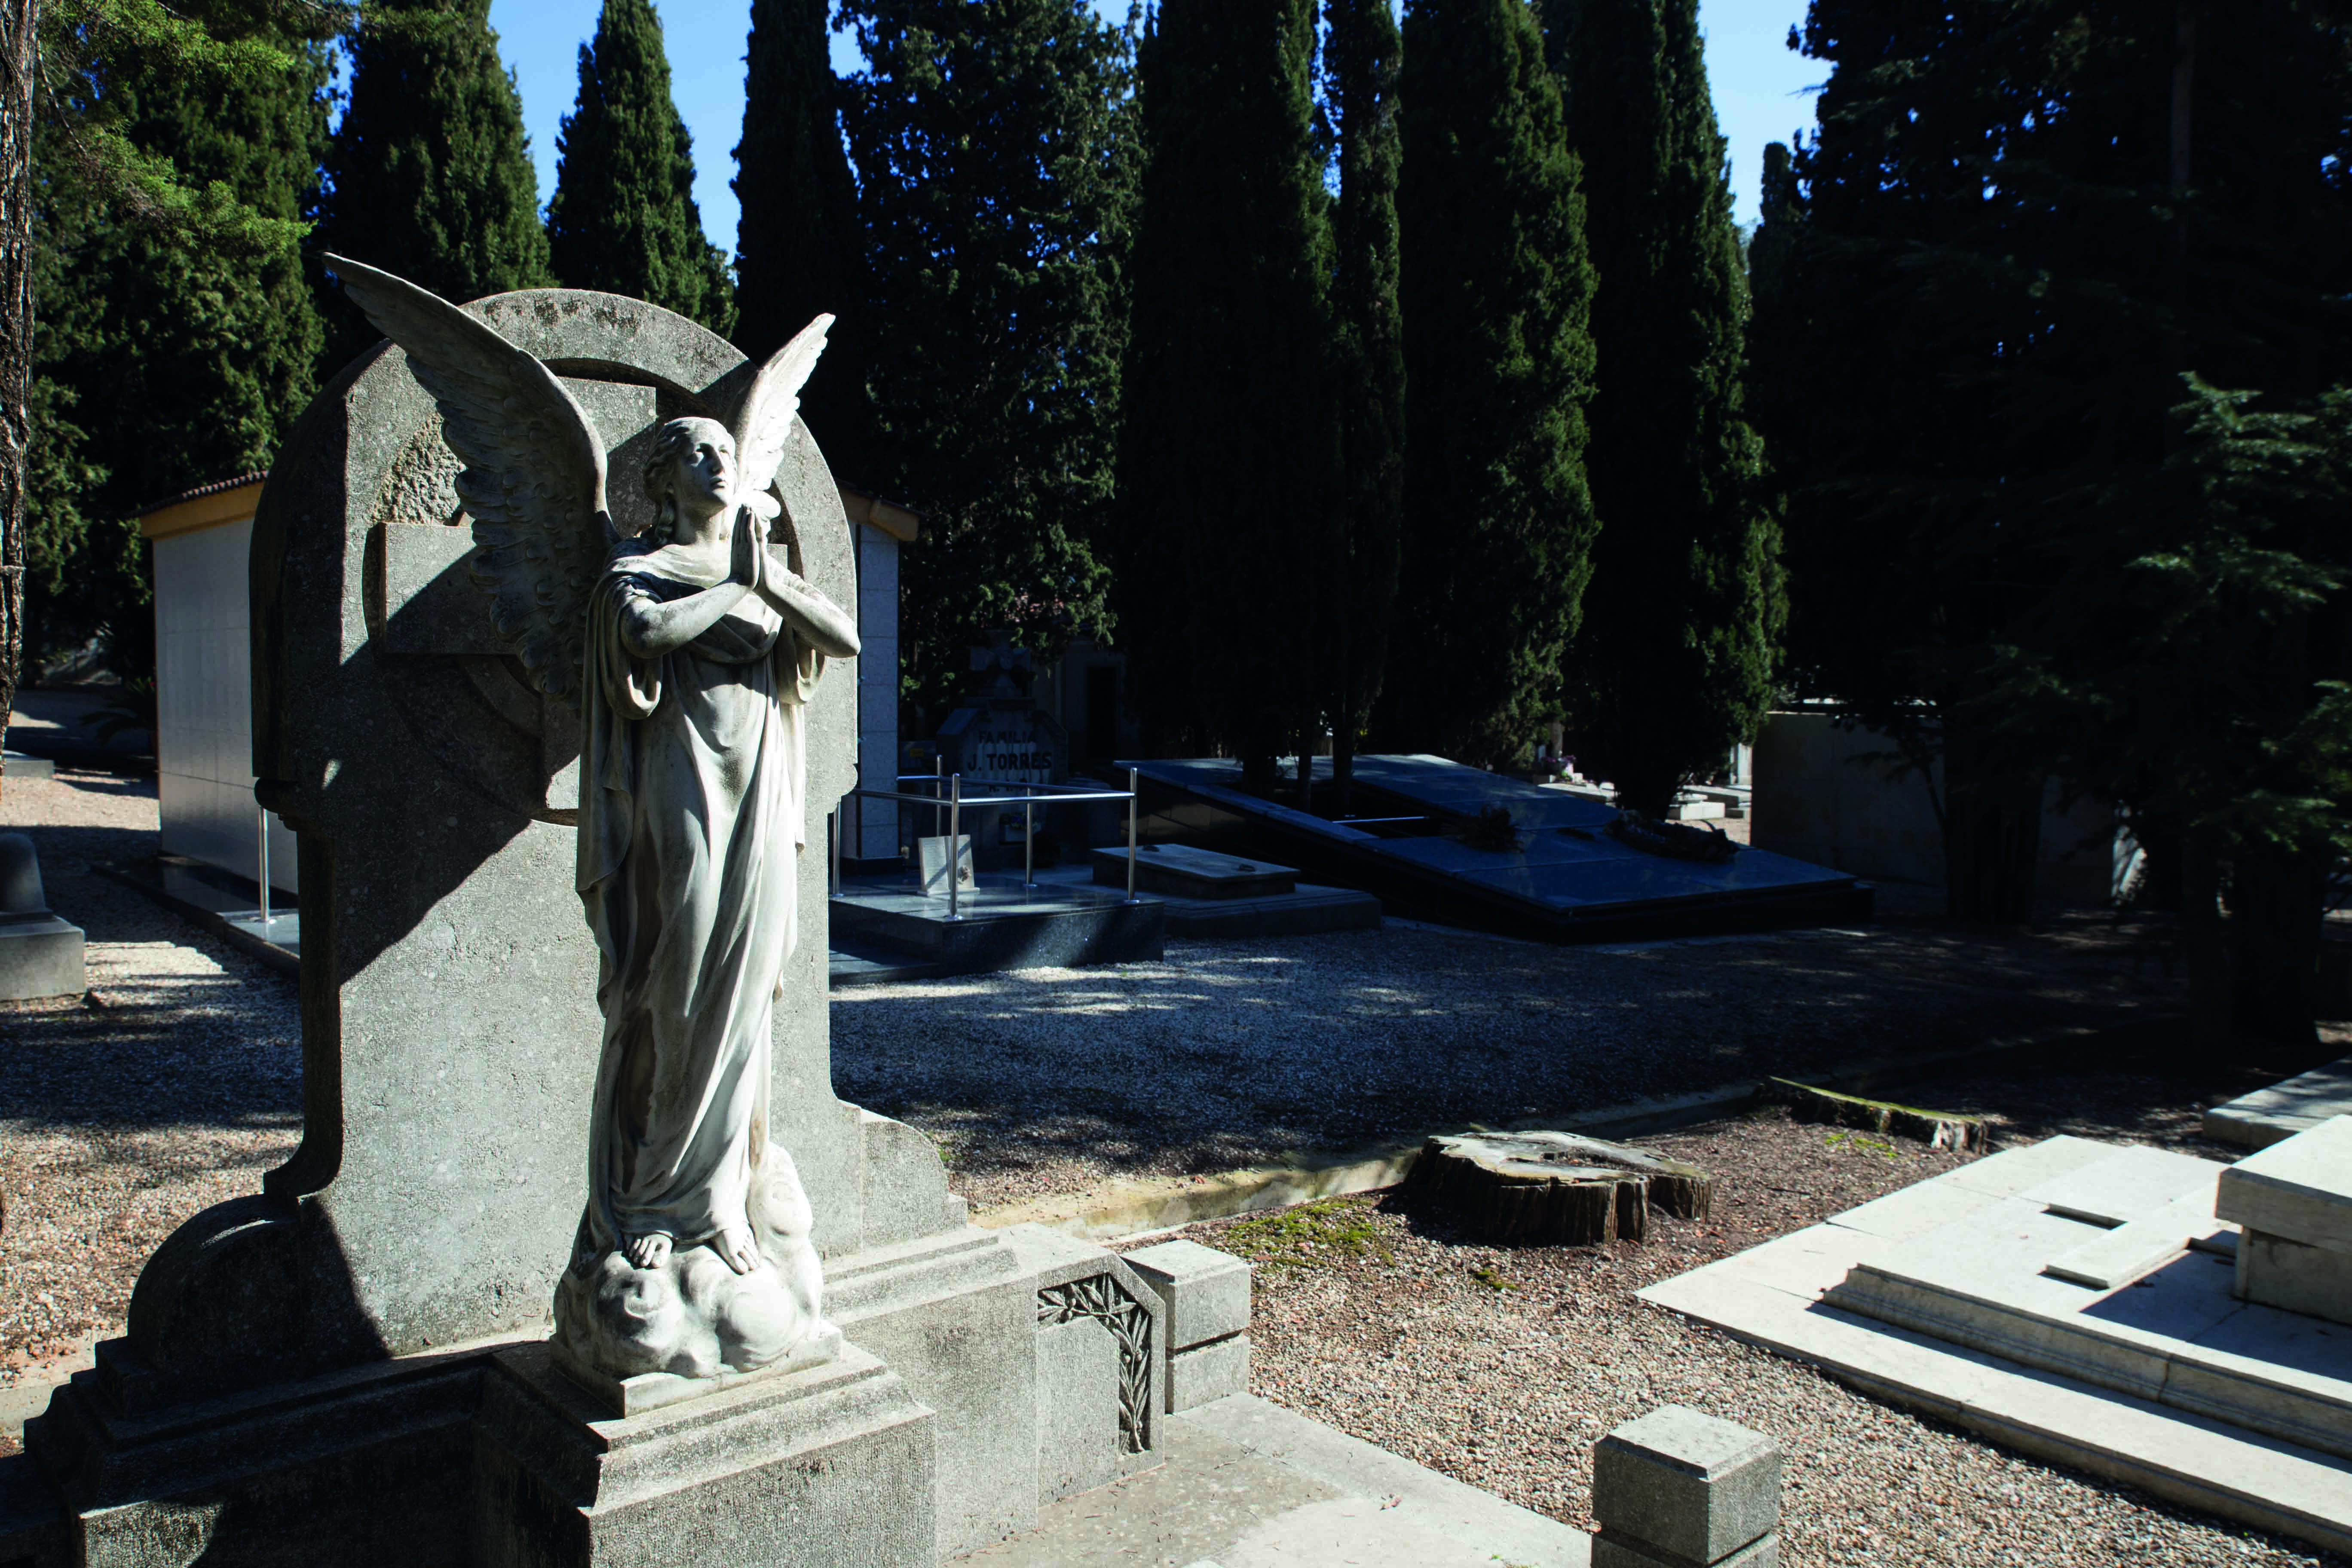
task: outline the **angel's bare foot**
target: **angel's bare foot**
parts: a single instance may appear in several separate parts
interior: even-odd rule
[[[760,1258],[749,1229],[729,1227],[721,1230],[710,1244],[714,1251],[739,1275],[748,1274],[759,1267]]]
[[[661,1268],[668,1258],[673,1246],[673,1238],[666,1233],[652,1232],[625,1238],[622,1249],[635,1267],[641,1269],[656,1269]]]

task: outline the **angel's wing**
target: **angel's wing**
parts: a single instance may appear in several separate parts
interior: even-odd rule
[[[474,524],[473,578],[491,595],[494,624],[543,691],[575,701],[589,595],[606,555],[608,531],[605,449],[593,422],[547,366],[458,307],[396,276],[331,254],[321,258],[372,322],[407,353],[409,369],[439,405],[446,444],[465,465],[455,488]]]
[[[799,394],[826,345],[826,333],[835,317],[821,313],[772,356],[761,369],[745,395],[737,416],[734,432],[741,477],[740,492],[749,497],[763,497],[773,481],[799,406]],[[772,499],[762,511],[774,510]]]

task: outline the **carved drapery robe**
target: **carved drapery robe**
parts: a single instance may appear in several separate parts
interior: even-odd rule
[[[591,1124],[588,1241],[604,1252],[630,1236],[666,1231],[682,1247],[740,1226],[761,1238],[772,1015],[783,963],[794,946],[799,855],[805,843],[805,710],[824,661],[754,595],[684,647],[651,658],[634,656],[622,641],[623,620],[634,600],[673,601],[715,584],[680,550],[669,546],[615,555],[592,592],[585,650],[578,889],[601,952],[599,998],[605,1022]]]

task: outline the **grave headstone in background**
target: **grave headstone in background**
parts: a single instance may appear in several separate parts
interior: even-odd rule
[[[982,690],[969,704],[954,711],[940,726],[935,743],[946,773],[992,780],[1042,784],[1062,783],[1067,776],[1069,742],[1061,723],[1040,710],[1028,692],[1033,662],[1028,650],[1012,647],[1002,636],[990,647],[971,649],[971,669],[988,676]]]

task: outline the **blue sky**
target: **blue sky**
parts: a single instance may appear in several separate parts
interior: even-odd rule
[[[1737,215],[1741,222],[1753,221],[1762,146],[1812,121],[1808,89],[1818,83],[1822,68],[1785,49],[1787,29],[1803,16],[1803,0],[1700,0],[1708,70],[1717,113],[1730,144]],[[696,196],[710,238],[731,253],[739,209],[730,185],[744,104],[743,56],[750,0],[655,0],[664,26],[677,105],[693,138],[697,169]],[[490,19],[520,88],[543,204],[553,189],[558,127],[577,94],[577,47],[592,35],[602,0],[493,0]],[[835,68],[846,72],[857,58],[846,36],[835,36]],[[1094,0],[1106,15],[1124,20],[1126,0]]]

